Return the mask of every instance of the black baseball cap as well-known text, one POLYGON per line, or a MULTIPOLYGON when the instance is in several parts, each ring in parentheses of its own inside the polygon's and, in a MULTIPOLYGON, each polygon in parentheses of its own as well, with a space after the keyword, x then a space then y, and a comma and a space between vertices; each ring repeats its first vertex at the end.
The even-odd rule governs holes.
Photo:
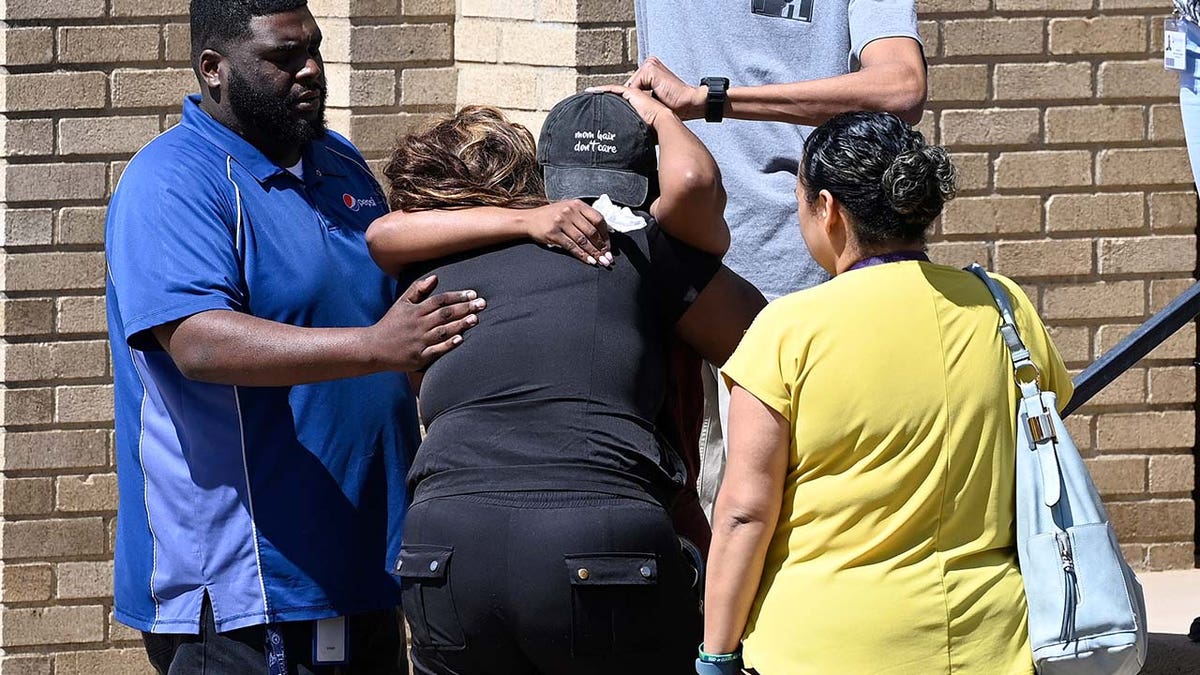
POLYGON ((544 171, 546 196, 553 201, 577 198, 597 198, 606 193, 614 202, 627 206, 637 207, 644 204, 649 193, 650 177, 657 173, 656 135, 627 101, 618 94, 585 92, 568 97, 553 107, 544 123, 538 145, 538 160, 544 171))

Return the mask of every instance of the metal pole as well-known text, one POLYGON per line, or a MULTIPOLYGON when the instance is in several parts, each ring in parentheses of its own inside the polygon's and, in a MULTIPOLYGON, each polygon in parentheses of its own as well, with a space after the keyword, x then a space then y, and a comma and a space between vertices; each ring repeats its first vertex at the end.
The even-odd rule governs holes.
POLYGON ((1064 417, 1085 404, 1104 388, 1200 313, 1200 282, 1197 282, 1143 324, 1081 373, 1074 380, 1075 390, 1071 400, 1063 412, 1064 417))

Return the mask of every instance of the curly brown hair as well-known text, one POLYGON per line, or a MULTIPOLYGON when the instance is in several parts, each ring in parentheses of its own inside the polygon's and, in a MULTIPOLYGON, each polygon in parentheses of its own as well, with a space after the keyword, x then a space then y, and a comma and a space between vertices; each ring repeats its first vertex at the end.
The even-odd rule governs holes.
POLYGON ((404 136, 398 142, 384 171, 388 184, 388 202, 393 210, 412 211, 489 206, 512 208, 529 208, 546 204, 543 176, 537 161, 534 137, 524 126, 508 121, 500 111, 489 106, 466 106, 452 116, 441 120, 421 131, 404 136))

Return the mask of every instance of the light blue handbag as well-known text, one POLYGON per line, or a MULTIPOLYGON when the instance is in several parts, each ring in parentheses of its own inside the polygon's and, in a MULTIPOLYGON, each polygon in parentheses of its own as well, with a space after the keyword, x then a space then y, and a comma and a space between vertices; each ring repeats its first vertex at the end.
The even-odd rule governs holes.
POLYGON ((1019 335, 1010 301, 1001 286, 976 263, 966 268, 986 283, 1001 314, 1000 331, 1012 357, 1016 383, 1021 393, 1016 420, 1016 520, 1018 557, 1028 604, 1028 625, 1034 661, 1039 675, 1094 674, 1131 675, 1138 673, 1145 662, 1147 646, 1146 613, 1142 588, 1121 553, 1105 509, 1086 468, 1059 415, 1055 393, 1041 391, 1038 382, 1039 373, 1019 335))

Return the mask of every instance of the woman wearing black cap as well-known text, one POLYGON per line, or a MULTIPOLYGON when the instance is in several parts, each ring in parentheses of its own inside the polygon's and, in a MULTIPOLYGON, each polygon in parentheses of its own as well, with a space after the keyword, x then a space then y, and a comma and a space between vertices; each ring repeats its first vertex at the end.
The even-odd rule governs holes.
MULTIPOLYGON (((392 207, 403 213, 375 223, 368 236, 373 255, 391 272, 403 260, 405 276, 436 274, 443 284, 466 280, 490 299, 487 315, 459 346, 426 370, 420 390, 421 411, 428 433, 408 475, 413 497, 397 572, 404 578, 404 607, 413 631, 413 664, 418 673, 689 673, 700 628, 695 573, 681 553, 666 509, 685 481, 678 456, 658 438, 654 422, 666 390, 665 355, 668 339, 676 332, 711 360, 724 360, 763 302, 759 294, 720 266, 719 253, 702 250, 680 239, 720 248, 727 239, 720 208, 694 217, 690 229, 663 204, 704 204, 723 194, 713 165, 684 172, 690 181, 654 174, 652 128, 618 96, 588 94, 566 100, 549 115, 543 140, 543 158, 554 164, 552 198, 609 195, 611 202, 637 208, 654 201, 656 181, 663 195, 652 209, 672 222, 673 233, 647 213, 601 204, 613 229, 594 266, 581 265, 563 251, 524 241, 474 240, 475 250, 463 251, 463 230, 478 236, 478 210, 433 213, 428 210, 470 207, 537 208, 547 199, 531 135, 490 108, 472 107, 400 142, 387 169, 392 207), (414 266, 413 239, 443 255, 449 248, 462 252, 414 266), (416 235, 410 219, 422 213, 447 224, 416 235)), ((677 156, 672 131, 660 135, 664 164, 677 156)))

